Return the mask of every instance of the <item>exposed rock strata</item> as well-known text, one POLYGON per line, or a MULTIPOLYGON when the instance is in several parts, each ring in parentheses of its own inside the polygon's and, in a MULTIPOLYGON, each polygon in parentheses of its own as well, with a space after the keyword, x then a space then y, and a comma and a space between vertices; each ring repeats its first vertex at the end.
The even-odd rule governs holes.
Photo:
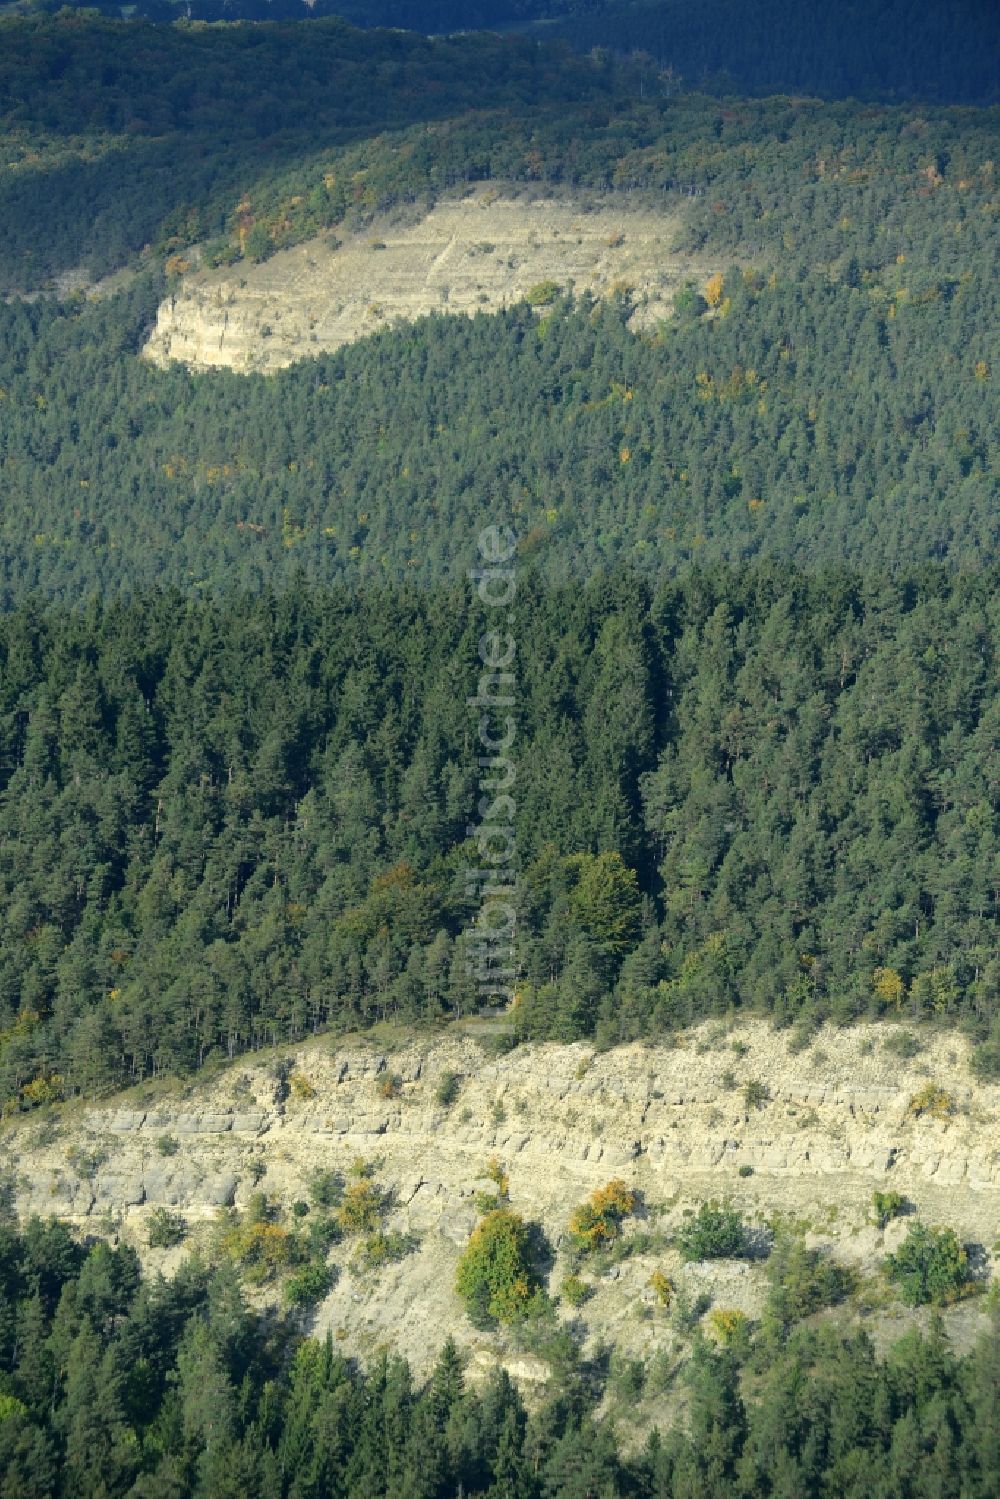
POLYGON ((228 271, 191 271, 161 306, 145 355, 159 365, 175 359, 195 369, 275 370, 301 358, 334 349, 395 323, 435 312, 470 314, 494 311, 520 300, 547 282, 600 297, 627 290, 635 302, 637 325, 670 315, 674 288, 686 276, 704 274, 705 267, 673 251, 679 220, 674 213, 631 210, 610 199, 589 208, 568 201, 498 198, 491 189, 458 201, 442 202, 416 224, 379 223, 339 245, 326 236, 277 254, 259 266, 242 263, 228 271))
MULTIPOLYGON (((488 1186, 483 1171, 494 1154, 506 1164, 514 1206, 542 1224, 556 1248, 574 1204, 615 1175, 640 1188, 651 1215, 644 1227, 670 1229, 687 1209, 710 1196, 731 1197, 758 1223, 778 1212, 798 1220, 815 1241, 871 1268, 906 1229, 897 1222, 883 1235, 868 1221, 874 1187, 905 1194, 925 1221, 947 1224, 991 1251, 1000 1227, 1000 1089, 971 1086, 962 1041, 942 1036, 908 1064, 884 1050, 884 1032, 866 1028, 822 1038, 809 1054, 789 1055, 786 1037, 754 1025, 728 1035, 702 1027, 676 1048, 631 1046, 596 1056, 588 1046, 536 1046, 491 1059, 475 1041, 455 1036, 389 1053, 363 1043, 344 1046, 320 1039, 289 1056, 298 1083, 285 1098, 270 1057, 249 1060, 187 1090, 135 1089, 124 1101, 23 1118, 3 1130, 3 1153, 15 1175, 18 1212, 66 1216, 87 1230, 108 1231, 108 1218, 156 1264, 172 1264, 181 1251, 158 1256, 145 1250, 147 1215, 159 1205, 183 1212, 195 1242, 221 1209, 261 1189, 288 1204, 307 1195, 309 1179, 317 1169, 346 1169, 358 1155, 378 1162, 379 1180, 395 1194, 391 1227, 419 1236, 419 1250, 371 1281, 350 1272, 348 1250, 342 1248, 343 1274, 317 1318, 358 1353, 391 1339, 420 1364, 449 1330, 475 1343, 452 1291, 454 1263, 477 1218, 473 1195, 488 1186), (948 1120, 914 1116, 910 1100, 931 1079, 951 1095, 957 1111, 948 1120), (444 1072, 461 1075, 460 1097, 446 1110, 435 1099, 444 1072), (746 1108, 742 1089, 749 1079, 767 1084, 772 1098, 761 1108, 746 1108), (399 1097, 382 1097, 389 1075, 399 1078, 399 1097)), ((635 1310, 653 1302, 648 1275, 659 1266, 694 1290, 707 1289, 717 1304, 760 1309, 762 1271, 745 1263, 680 1268, 671 1250, 631 1259, 611 1272, 583 1313, 592 1332, 638 1348, 648 1343, 655 1331, 635 1310)), ((557 1255, 554 1288, 566 1267, 557 1255)))

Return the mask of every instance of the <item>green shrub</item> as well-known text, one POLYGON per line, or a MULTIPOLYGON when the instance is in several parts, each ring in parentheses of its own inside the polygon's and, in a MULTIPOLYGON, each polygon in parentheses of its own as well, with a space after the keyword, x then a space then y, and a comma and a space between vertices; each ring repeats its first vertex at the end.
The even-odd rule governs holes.
POLYGON ((33 1149, 43 1149, 55 1143, 63 1137, 64 1131, 53 1117, 47 1117, 43 1115, 39 1127, 33 1132, 30 1142, 33 1149))
POLYGON ((312 1215, 304 1228, 304 1241, 308 1248, 309 1255, 322 1257, 332 1244, 339 1242, 342 1237, 341 1226, 336 1218, 326 1213, 312 1215))
POLYGON ((175 1155, 179 1149, 179 1143, 176 1138, 168 1134, 163 1134, 156 1139, 156 1148, 159 1154, 166 1157, 175 1155))
POLYGON ((251 261, 258 262, 267 258, 273 247, 271 235, 266 223, 259 221, 250 228, 245 241, 245 254, 251 261))
POLYGON ((30 1419, 30 1414, 27 1406, 13 1395, 0 1390, 0 1426, 9 1419, 12 1423, 12 1430, 14 1421, 22 1421, 27 1425, 30 1419))
POLYGON ((560 1297, 573 1307, 579 1307, 587 1301, 593 1293, 593 1286, 572 1273, 564 1277, 560 1287, 560 1297))
POLYGON ((559 294, 560 290, 559 284, 552 280, 546 280, 530 288, 526 295, 527 302, 534 307, 551 305, 559 294))
POLYGON ((613 1394, 630 1404, 634 1404, 642 1398, 646 1380, 646 1371, 644 1361, 639 1358, 631 1358, 623 1353, 616 1351, 611 1356, 608 1372, 608 1387, 613 1394))
POLYGON ((749 1080, 744 1087, 744 1101, 747 1110, 763 1108, 771 1099, 771 1093, 767 1085, 756 1080, 749 1080))
POLYGON ((718 1258, 739 1258, 747 1253, 747 1227, 741 1215, 735 1208, 712 1201, 701 1205, 696 1215, 678 1230, 675 1241, 682 1256, 688 1262, 718 1258))
POLYGON ((297 1200, 292 1204, 291 1211, 293 1217, 302 1218, 308 1215, 310 1211, 309 1204, 302 1200, 297 1200))
POLYGON ((974 1049, 970 1056, 970 1068, 977 1079, 984 1082, 995 1082, 1000 1081, 1000 1040, 993 1040, 982 1044, 974 1049))
POLYGON ((886 1258, 885 1267, 889 1279, 898 1286, 902 1299, 910 1305, 932 1304, 945 1305, 958 1299, 969 1280, 968 1256, 953 1230, 914 1224, 897 1253, 886 1258))
POLYGON ((299 1307, 314 1305, 323 1299, 333 1287, 336 1279, 336 1272, 320 1260, 312 1260, 289 1276, 284 1285, 283 1290, 284 1299, 290 1306, 299 1307))
POLYGON ((182 1242, 186 1236, 186 1226, 183 1217, 171 1213, 162 1207, 157 1207, 150 1215, 148 1223, 148 1243, 151 1248, 171 1248, 182 1242))
POLYGON ((645 1388, 647 1394, 651 1396, 664 1395, 671 1389, 677 1374, 678 1364, 666 1348, 659 1347, 655 1351, 647 1366, 645 1388))
POLYGON ((450 1108, 456 1101, 460 1092, 460 1078, 458 1074, 452 1071, 446 1071, 440 1077, 434 1094, 437 1103, 444 1108, 450 1108))
POLYGON ((309 1199, 314 1206, 322 1208, 333 1208, 339 1206, 343 1193, 343 1180, 340 1174, 334 1170, 316 1171, 311 1180, 309 1186, 309 1199))
POLYGON ((67 1155, 67 1161, 71 1168, 76 1171, 81 1178, 87 1180, 93 1180, 101 1166, 107 1161, 107 1152, 102 1149, 84 1150, 80 1148, 72 1148, 67 1155))
POLYGON ((779 1237, 772 1250, 767 1271, 769 1290, 766 1321, 779 1326, 782 1330, 824 1308, 840 1303, 850 1294, 855 1282, 852 1272, 830 1256, 815 1249, 807 1248, 800 1238, 784 1235, 779 1237))
POLYGON ((686 321, 692 321, 698 318, 707 310, 708 304, 697 289, 693 282, 688 280, 674 292, 673 301, 674 310, 679 319, 686 321))
POLYGON ((548 1363, 553 1382, 557 1386, 579 1371, 579 1345, 571 1329, 559 1321, 555 1304, 541 1287, 537 1287, 521 1305, 510 1327, 511 1343, 518 1351, 531 1353, 548 1363))
POLYGON ((485 1327, 495 1322, 512 1323, 523 1312, 537 1285, 531 1259, 528 1227, 520 1216, 507 1208, 500 1208, 486 1215, 473 1231, 456 1270, 456 1288, 465 1303, 467 1314, 475 1326, 485 1327))
POLYGON ((921 1041, 909 1031, 893 1031, 885 1038, 882 1049, 904 1060, 908 1060, 919 1054, 923 1048, 921 1041))
POLYGON ((373 1272, 403 1259, 417 1247, 418 1240, 413 1236, 397 1232, 385 1233, 379 1231, 370 1235, 364 1240, 355 1257, 355 1262, 362 1271, 373 1272))
POLYGON ((213 269, 223 265, 232 265, 239 257, 239 249, 235 245, 231 245, 227 237, 223 236, 204 244, 202 251, 202 262, 209 268, 213 269))
POLYGON ((754 1174, 754 1170, 753 1166, 747 1163, 739 1165, 738 1172, 739 1177, 744 1178, 749 1178, 754 1174))
POLYGON ((905 1205, 905 1198, 899 1193, 893 1191, 887 1192, 876 1190, 873 1194, 873 1209, 877 1226, 881 1229, 885 1228, 889 1221, 900 1215, 905 1205))
POLYGON ((621 1264, 633 1258, 659 1254, 670 1245, 670 1237, 662 1232, 650 1230, 638 1230, 627 1237, 619 1236, 596 1250, 586 1261, 596 1275, 603 1275, 614 1266, 621 1264))
POLYGON ((670 1322, 678 1333, 685 1334, 692 1332, 711 1305, 711 1298, 705 1291, 694 1297, 685 1287, 681 1286, 676 1289, 670 1304, 670 1322))
POLYGON ((813 1044, 816 1035, 815 1026, 810 1020, 800 1020, 794 1026, 790 1032, 787 1044, 788 1054, 794 1056, 799 1054, 813 1044))

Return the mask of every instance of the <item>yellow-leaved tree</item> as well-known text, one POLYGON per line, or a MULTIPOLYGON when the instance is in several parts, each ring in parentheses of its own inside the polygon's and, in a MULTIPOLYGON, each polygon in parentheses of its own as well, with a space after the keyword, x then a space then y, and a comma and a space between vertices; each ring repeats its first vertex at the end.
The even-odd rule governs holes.
POLYGON ((620 1179, 615 1179, 595 1191, 588 1200, 577 1207, 570 1218, 569 1233, 573 1245, 579 1252, 588 1253, 604 1247, 618 1237, 623 1218, 634 1211, 637 1201, 636 1193, 620 1179))
POLYGON ((724 276, 720 273, 716 273, 707 280, 704 289, 704 297, 710 308, 717 308, 722 300, 724 288, 724 276))

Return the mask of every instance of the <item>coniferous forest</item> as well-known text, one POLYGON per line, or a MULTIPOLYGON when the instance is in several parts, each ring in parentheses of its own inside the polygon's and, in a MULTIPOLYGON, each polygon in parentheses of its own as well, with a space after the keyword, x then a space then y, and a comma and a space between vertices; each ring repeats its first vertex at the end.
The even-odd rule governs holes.
MULTIPOLYGON (((478 901, 465 876, 478 862, 469 821, 477 793, 477 643, 488 622, 468 589, 367 588, 351 595, 292 588, 287 593, 198 601, 167 591, 66 612, 28 603, 0 618, 3 804, 0 843, 0 1087, 6 1103, 37 1097, 40 1080, 73 1094, 332 1028, 350 1030, 388 1017, 425 1025, 464 1015, 478 1003, 467 947, 478 901)), ((629 570, 558 587, 526 568, 518 600, 517 900, 521 928, 519 1029, 525 1037, 637 1039, 742 1007, 803 1025, 885 1015, 962 1024, 985 1044, 1000 1016, 996 946, 998 621, 995 570, 964 576, 929 567, 891 580, 832 570, 808 575, 777 567, 692 573, 655 591, 629 570)))
MULTIPOLYGON (((330 1032, 443 1030, 488 1005, 476 976, 477 818, 484 817, 476 699, 492 615, 470 578, 484 525, 514 537, 509 777, 517 972, 507 1042, 664 1040, 698 1020, 756 1014, 805 1038, 822 1023, 884 1018, 967 1034, 978 1078, 1000 1078, 998 597, 997 12, 979 0, 939 6, 651 1, 296 4, 145 1, 127 9, 10 5, 0 12, 0 1120, 330 1032), (564 287, 491 316, 428 316, 267 376, 155 368, 140 357, 161 300, 176 291, 187 253, 247 272, 282 248, 425 208, 481 184, 675 212, 678 252, 715 270, 680 287, 671 318, 637 331, 633 288, 600 302, 564 287), (70 284, 124 273, 94 297, 70 284)), ((997 1324, 959 1355, 936 1322, 878 1351, 864 1330, 780 1313, 777 1282, 762 1324, 720 1344, 697 1333, 682 1377, 681 1421, 633 1450, 598 1413, 612 1366, 563 1341, 545 1398, 527 1403, 503 1371, 475 1384, 449 1343, 425 1387, 390 1353, 363 1370, 304 1333, 307 1317, 252 1306, 233 1272, 190 1258, 170 1280, 144 1275, 132 1248, 82 1243, 58 1223, 13 1223, 0 1170, 0 1499, 213 1499, 217 1497, 633 1499, 989 1499, 999 1491, 997 1324)))

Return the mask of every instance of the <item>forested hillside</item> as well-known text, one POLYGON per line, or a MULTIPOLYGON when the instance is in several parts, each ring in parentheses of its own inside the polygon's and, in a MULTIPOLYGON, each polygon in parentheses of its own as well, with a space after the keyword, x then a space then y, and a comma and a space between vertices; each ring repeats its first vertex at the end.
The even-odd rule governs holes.
MULTIPOLYGON (((286 1215, 257 1186, 286 1154, 261 1136, 263 1113, 228 1136, 237 1164, 182 1262, 174 1172, 146 1172, 152 1114, 129 1115, 135 1180, 92 1192, 96 1145, 80 1097, 192 1073, 322 1032, 441 1030, 509 997, 509 1012, 474 1023, 482 1041, 670 1039, 699 1019, 759 1014, 805 1046, 822 1021, 961 1026, 979 1078, 1000 1080, 1000 887, 996 13, 984 0, 343 0, 351 21, 510 30, 442 37, 363 28, 297 0, 142 0, 128 18, 41 8, 0 15, 0 1121, 24 1119, 17 1154, 0 1163, 0 1499, 996 1499, 1000 1328, 966 1303, 986 1288, 991 1246, 900 1217, 920 1209, 890 1190, 852 1208, 871 1279, 810 1246, 784 1195, 769 1224, 746 1224, 731 1203, 646 1200, 623 1179, 596 1188, 567 1218, 560 1287, 544 1227, 509 1209, 510 1174, 466 1160, 453 1200, 444 1175, 430 1184, 434 1227, 483 1351, 527 1353, 548 1372, 525 1402, 501 1366, 477 1383, 449 1342, 424 1390, 382 1352, 363 1370, 326 1344, 302 1340, 308 1312, 345 1278, 417 1257, 395 1190, 364 1157, 298 1183, 286 1215), (267 377, 156 368, 142 357, 162 301, 212 270, 239 281, 347 235, 375 255, 377 214, 419 224, 442 197, 552 196, 586 215, 597 194, 662 210, 691 273, 665 319, 636 316, 637 289, 545 281, 494 316, 427 316, 267 377), (618 1358, 574 1313, 633 1251, 648 1361, 618 1358), (491 677, 485 631, 498 628, 469 574, 484 526, 511 537, 510 678, 491 677), (511 985, 489 988, 484 954, 482 823, 503 839, 511 985), (749 1310, 715 1307, 640 1256, 669 1251, 692 1275, 721 1260, 720 1285, 775 1251, 749 1310), (860 1323, 899 1291, 910 1307, 948 1306, 960 1357, 938 1321, 878 1351, 860 1323), (56 1194, 111 1244, 80 1244, 58 1223, 11 1221, 56 1194), (644 1397, 669 1426, 641 1446, 613 1428, 644 1397), (124 1201, 173 1279, 142 1276, 124 1201), (489 739, 490 693, 510 688, 503 740, 489 739), (250 1310, 234 1270, 286 1309, 250 1310), (357 1232, 356 1255, 328 1264, 331 1243, 357 1232)), ((932 1133, 964 1106, 928 1074, 907 1113, 936 1202, 955 1180, 990 1204, 989 1149, 944 1157, 932 1133)), ((265 1066, 278 1126, 294 1088, 327 1105, 284 1058, 265 1066)), ((785 1192, 808 1136, 759 1156, 785 1192)), ((464 1080, 453 1070, 424 1079, 428 1111, 449 1110, 464 1080)), ((898 1155, 835 1147, 881 1183, 898 1155)), ((355 1284, 341 1285, 371 1355, 378 1335, 355 1284)), ((746 1079, 744 1123, 772 1100, 762 1076, 746 1079)), ((816 1113, 785 1109, 788 1133, 820 1128, 816 1113)), ((565 1128, 581 1160, 581 1124, 568 1089, 565 1128)), ((619 1159, 588 1130, 589 1167, 619 1159)), ((401 1100, 403 1079, 379 1074, 377 1098, 401 1100)), ((910 1030, 893 1036, 900 1055, 921 1050, 910 1030)))
POLYGON ((361 32, 335 20, 298 25, 171 26, 116 22, 66 12, 52 20, 0 18, 0 288, 37 288, 55 273, 82 264, 98 275, 125 264, 148 245, 165 254, 207 239, 209 259, 261 258, 277 247, 385 208, 431 198, 466 182, 505 179, 691 198, 689 239, 725 253, 788 259, 796 266, 855 259, 859 273, 925 247, 941 270, 977 262, 992 224, 997 111, 872 107, 804 99, 726 100, 681 90, 647 60, 581 56, 528 38, 476 35, 436 41, 398 32, 361 32))
MULTIPOLYGON (((241 248, 254 225, 259 189, 279 172, 308 183, 332 223, 365 195, 365 184, 355 174, 373 159, 398 156, 397 134, 424 121, 412 138, 433 155, 434 122, 494 111, 513 121, 534 111, 553 121, 567 105, 603 104, 606 109, 632 93, 630 69, 603 67, 527 40, 483 36, 433 42, 412 34, 358 31, 335 18, 312 25, 156 26, 67 11, 54 18, 0 17, 0 287, 37 288, 54 272, 83 262, 98 274, 122 265, 148 244, 181 246, 230 227, 241 248)), ((428 164, 409 162, 395 184, 405 197, 426 190, 435 177, 428 164)))
POLYGON ((997 101, 996 55, 1000 44, 1000 18, 991 0, 954 0, 948 4, 925 4, 918 0, 832 0, 826 4, 787 0, 706 0, 695 5, 686 0, 583 0, 566 5, 551 32, 582 50, 603 46, 626 52, 643 51, 696 86, 710 86, 714 91, 759 94, 803 92, 829 98, 885 99, 914 97, 941 102, 987 103, 997 101))
POLYGON ((918 97, 935 101, 983 103, 997 98, 996 54, 1000 42, 997 9, 986 0, 965 0, 947 5, 929 5, 913 0, 834 0, 822 5, 785 0, 750 3, 740 0, 538 0, 321 0, 317 11, 332 10, 358 24, 401 26, 435 33, 484 26, 539 28, 539 35, 565 37, 576 49, 609 48, 622 53, 645 52, 652 61, 699 87, 708 83, 717 91, 759 94, 804 92, 825 97, 877 98, 918 97))
POLYGON ((524 558, 535 557, 554 580, 627 561, 653 575, 676 574, 691 566, 766 557, 897 570, 924 558, 977 569, 994 555, 998 537, 997 440, 1000 422, 988 327, 996 321, 996 281, 985 266, 959 276, 913 270, 904 256, 871 278, 725 273, 719 315, 706 315, 701 295, 662 334, 637 338, 626 325, 628 305, 556 302, 540 321, 529 306, 475 319, 437 317, 265 378, 152 370, 137 357, 159 293, 155 284, 140 284, 110 303, 0 307, 0 588, 8 606, 33 588, 70 601, 95 589, 119 594, 164 581, 189 590, 283 585, 300 572, 315 584, 401 578, 430 585, 469 566, 483 511, 517 529, 524 558))
MULTIPOLYGON (((796 93, 865 99, 921 98, 929 101, 978 104, 997 101, 996 55, 1000 39, 997 9, 989 0, 951 0, 947 5, 908 0, 832 0, 823 6, 794 0, 702 0, 697 6, 686 0, 317 0, 310 6, 303 0, 183 0, 138 0, 136 13, 162 21, 184 16, 213 21, 284 19, 306 21, 336 14, 359 26, 404 28, 437 35, 479 29, 521 30, 567 41, 580 52, 602 47, 620 53, 645 52, 649 61, 696 86, 747 94, 796 93)), ((99 8, 117 17, 121 6, 101 0, 99 8)), ((46 9, 58 9, 58 0, 49 0, 46 9)))
POLYGON ((463 571, 482 510, 512 526, 554 579, 625 561, 655 575, 760 557, 896 567, 925 559, 978 568, 997 541, 995 183, 996 111, 876 108, 798 100, 721 101, 644 82, 646 65, 575 59, 518 38, 474 37, 442 42, 321 22, 307 27, 156 27, 68 16, 0 21, 0 113, 6 128, 0 186, 0 281, 25 288, 82 261, 97 273, 128 262, 147 243, 146 274, 115 300, 0 305, 0 563, 6 604, 35 589, 66 599, 166 582, 187 589, 278 586, 300 571, 315 584, 394 578, 429 584, 463 571), (203 239, 207 263, 261 260, 283 245, 491 179, 585 196, 589 186, 676 210, 683 225, 678 246, 718 273, 677 296, 675 319, 638 337, 627 327, 631 290, 600 311, 550 288, 541 318, 524 306, 495 319, 433 320, 267 379, 199 378, 145 368, 138 357, 158 299, 172 290, 192 240, 203 239))
MULTIPOLYGON (((189 1259, 172 1280, 142 1278, 134 1249, 78 1246, 64 1228, 35 1219, 22 1232, 0 1227, 0 1470, 4 1492, 19 1499, 124 1499, 360 1499, 385 1494, 440 1499, 459 1493, 507 1499, 569 1499, 598 1493, 611 1499, 698 1495, 698 1499, 757 1499, 762 1492, 835 1493, 843 1499, 991 1498, 996 1459, 994 1412, 998 1383, 996 1324, 965 1357, 956 1356, 939 1330, 909 1334, 879 1358, 866 1332, 802 1326, 785 1335, 778 1327, 724 1349, 699 1336, 683 1380, 690 1409, 689 1429, 654 1435, 643 1450, 626 1458, 608 1421, 596 1419, 596 1400, 611 1382, 606 1365, 566 1357, 552 1388, 532 1412, 502 1367, 478 1386, 467 1379, 453 1344, 445 1344, 428 1385, 417 1388, 405 1362, 383 1353, 365 1373, 341 1358, 332 1341, 294 1340, 294 1326, 277 1326, 249 1309, 233 1276, 189 1259), (815 1393, 807 1415, 788 1395, 807 1377, 815 1393)), ((670 1382, 669 1360, 662 1360, 660 1377, 670 1382)))
MULTIPOLYGON (((426 1025, 469 1011, 480 999, 468 962, 477 852, 467 830, 478 778, 474 695, 482 621, 467 592, 375 591, 349 597, 292 591, 287 596, 193 604, 167 593, 70 614, 26 606, 0 620, 3 794, 0 838, 0 1089, 8 1106, 200 1064, 209 1056, 389 1017, 426 1025)), ((695 576, 652 597, 631 574, 555 590, 526 575, 517 611, 518 747, 515 755, 521 1035, 615 1040, 668 1031, 703 1016, 751 1006, 785 1023, 883 1015, 961 1021, 985 1039, 1000 1010, 997 957, 997 609, 994 573, 951 581, 932 570, 891 583, 833 572, 808 580, 783 571, 695 576)))
POLYGON ((154 27, 71 15, 3 21, 0 108, 9 127, 0 229, 7 275, 23 285, 83 254, 107 268, 155 237, 142 271, 118 296, 0 306, 0 542, 4 711, 0 859, 0 1078, 8 1105, 99 1087, 312 1030, 393 1016, 433 1023, 476 1002, 465 955, 475 901, 463 884, 477 767, 469 711, 478 626, 464 578, 485 519, 516 531, 525 600, 519 630, 523 733, 518 748, 520 1035, 635 1037, 738 1005, 805 1022, 883 1012, 961 1019, 985 1042, 996 1016, 996 449, 995 112, 680 95, 639 62, 575 58, 528 41, 361 33, 336 20, 307 27, 154 27), (282 244, 480 179, 586 192, 587 185, 684 206, 683 244, 719 268, 677 296, 675 318, 636 335, 628 287, 602 306, 557 287, 496 317, 430 318, 266 378, 154 370, 138 354, 190 240, 212 232, 209 260, 262 259, 282 244))

